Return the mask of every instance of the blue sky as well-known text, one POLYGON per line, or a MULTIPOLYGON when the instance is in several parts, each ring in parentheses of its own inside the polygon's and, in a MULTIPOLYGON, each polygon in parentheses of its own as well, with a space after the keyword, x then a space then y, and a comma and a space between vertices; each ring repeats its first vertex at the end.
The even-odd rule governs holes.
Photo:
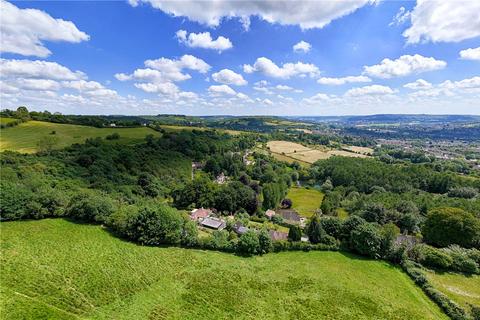
POLYGON ((480 3, 475 1, 390 1, 372 2, 367 0, 341 1, 192 1, 176 2, 143 0, 139 2, 106 1, 58 2, 2 2, 1 43, 1 108, 12 108, 23 104, 32 109, 87 114, 147 114, 170 113, 199 115, 208 114, 332 115, 385 113, 480 114, 480 3))

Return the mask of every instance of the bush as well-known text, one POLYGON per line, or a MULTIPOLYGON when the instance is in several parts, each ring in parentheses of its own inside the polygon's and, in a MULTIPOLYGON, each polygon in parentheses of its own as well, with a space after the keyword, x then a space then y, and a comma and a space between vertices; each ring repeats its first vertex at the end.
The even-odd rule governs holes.
POLYGON ((293 204, 291 199, 287 198, 286 198, 281 201, 281 207, 286 209, 290 209, 292 207, 292 203, 293 204))
POLYGON ((113 213, 114 209, 113 205, 110 199, 102 196, 97 195, 92 192, 83 192, 77 194, 71 198, 69 203, 66 209, 66 215, 78 220, 89 222, 106 222, 109 216, 113 213))
POLYGON ((477 196, 478 195, 478 191, 475 188, 471 187, 460 187, 458 188, 454 188, 449 190, 448 195, 450 197, 456 197, 460 198, 471 199, 477 196))
POLYGON ((444 247, 455 244, 468 248, 479 245, 480 237, 480 219, 477 218, 472 214, 458 208, 438 208, 429 212, 422 231, 426 243, 437 246, 444 247))
POLYGON ((288 236, 288 240, 293 241, 300 241, 301 239, 302 233, 300 227, 296 225, 292 225, 289 229, 288 236))
POLYGON ((119 134, 115 132, 116 133, 113 133, 109 135, 106 136, 106 139, 109 140, 116 140, 120 139, 120 135, 119 134))
POLYGON ((449 269, 453 261, 451 257, 446 253, 440 250, 426 245, 422 245, 420 250, 421 254, 419 262, 426 267, 441 269, 445 270, 449 269))
POLYGON ((259 239, 258 236, 255 231, 251 230, 250 230, 245 233, 241 235, 237 244, 237 252, 240 254, 249 256, 252 255, 259 253, 260 247, 259 239))
POLYGON ((264 254, 269 252, 272 251, 272 241, 270 237, 269 233, 266 229, 262 229, 259 233, 258 235, 259 247, 259 254, 264 254))
POLYGON ((184 221, 178 211, 165 205, 158 205, 154 207, 146 206, 140 209, 139 213, 129 218, 127 229, 127 236, 131 239, 147 245, 151 245, 172 244, 177 245, 181 243, 183 230, 184 221))
POLYGON ((322 239, 326 234, 321 225, 319 217, 315 214, 311 219, 308 225, 307 230, 306 232, 310 241, 314 244, 321 243, 322 239))
POLYGON ((452 259, 451 270, 460 272, 469 273, 479 273, 479 268, 478 263, 471 257, 475 254, 474 250, 469 250, 455 245, 441 250, 449 255, 452 259))
POLYGON ((374 225, 369 223, 366 223, 359 226, 351 232, 351 239, 352 249, 358 253, 364 255, 377 259, 381 257, 381 253, 382 237, 378 229, 374 225))
POLYGON ((342 230, 342 221, 337 217, 322 217, 320 220, 322 228, 323 228, 328 235, 333 237, 336 238, 340 238, 342 230))

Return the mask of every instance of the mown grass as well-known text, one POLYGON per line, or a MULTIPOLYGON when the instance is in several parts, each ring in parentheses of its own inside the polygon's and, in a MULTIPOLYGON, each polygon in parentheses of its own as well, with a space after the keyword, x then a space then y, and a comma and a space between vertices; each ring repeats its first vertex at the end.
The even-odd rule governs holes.
POLYGON ((292 200, 292 208, 296 210, 299 214, 305 217, 310 217, 314 214, 316 210, 320 208, 322 202, 324 197, 323 193, 315 189, 310 189, 293 187, 289 191, 286 197, 292 200))
POLYGON ((480 275, 472 275, 468 276, 456 273, 442 273, 430 271, 427 276, 433 286, 446 295, 452 300, 461 306, 466 310, 470 310, 469 303, 480 307, 480 275))
POLYGON ((86 126, 35 121, 29 121, 10 128, 3 129, 1 133, 0 146, 0 151, 10 150, 25 153, 32 153, 37 151, 37 144, 44 136, 54 136, 56 141, 55 148, 62 148, 77 143, 83 143, 87 138, 104 137, 113 133, 117 133, 121 136, 119 140, 112 140, 124 143, 134 143, 143 140, 147 135, 151 134, 158 137, 160 134, 152 129, 147 127, 131 128, 98 128, 86 126), (56 134, 51 134, 53 130, 56 134))
POLYGON ((240 319, 447 319, 441 312, 401 270, 385 262, 368 260, 336 252, 287 252, 249 258, 244 258, 225 253, 177 248, 143 247, 114 237, 99 226, 77 224, 61 219, 2 223, 1 246, 1 319, 10 319, 240 319))

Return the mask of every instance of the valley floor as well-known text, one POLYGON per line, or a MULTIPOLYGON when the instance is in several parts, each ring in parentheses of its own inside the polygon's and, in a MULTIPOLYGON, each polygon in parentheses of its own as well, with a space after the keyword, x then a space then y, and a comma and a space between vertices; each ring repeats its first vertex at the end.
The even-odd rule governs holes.
POLYGON ((448 319, 400 269, 385 262, 369 260, 340 252, 288 252, 245 258, 225 253, 168 247, 158 248, 141 246, 116 238, 100 226, 76 224, 62 219, 47 219, 43 220, 1 223, 1 318, 8 319, 200 319, 448 319))

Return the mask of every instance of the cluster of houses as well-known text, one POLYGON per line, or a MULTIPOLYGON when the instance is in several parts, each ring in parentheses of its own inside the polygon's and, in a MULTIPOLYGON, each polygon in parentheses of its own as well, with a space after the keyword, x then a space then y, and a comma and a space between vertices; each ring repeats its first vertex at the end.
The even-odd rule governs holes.
MULTIPOLYGON (((201 227, 213 230, 221 230, 225 229, 227 224, 225 219, 216 217, 214 212, 210 209, 202 208, 196 208, 191 211, 190 216, 191 220, 195 221, 201 227)), ((300 216, 296 211, 288 209, 281 209, 276 212, 273 210, 266 210, 265 215, 271 220, 276 215, 281 216, 288 224, 298 224, 299 226, 304 227, 306 223, 305 218, 300 216)), ((283 240, 287 240, 288 236, 288 233, 274 230, 269 230, 270 237, 274 241, 283 240)), ((241 222, 236 222, 233 227, 233 231, 240 235, 246 233, 250 229, 247 227, 242 225, 241 222)), ((229 216, 228 219, 233 219, 233 216, 229 216)), ((301 240, 305 241, 308 239, 303 239, 301 240)))

